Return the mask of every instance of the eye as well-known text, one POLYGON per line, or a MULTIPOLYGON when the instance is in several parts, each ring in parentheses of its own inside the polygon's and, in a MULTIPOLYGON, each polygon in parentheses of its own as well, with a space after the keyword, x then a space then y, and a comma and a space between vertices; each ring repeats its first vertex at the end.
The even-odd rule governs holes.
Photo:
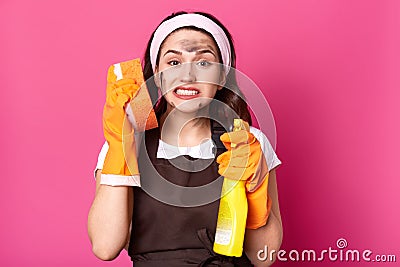
POLYGON ((203 60, 204 61, 199 61, 197 64, 202 67, 207 67, 211 65, 211 63, 207 61, 203 60))
POLYGON ((174 66, 178 65, 179 63, 180 62, 176 60, 172 60, 168 62, 169 65, 174 66))

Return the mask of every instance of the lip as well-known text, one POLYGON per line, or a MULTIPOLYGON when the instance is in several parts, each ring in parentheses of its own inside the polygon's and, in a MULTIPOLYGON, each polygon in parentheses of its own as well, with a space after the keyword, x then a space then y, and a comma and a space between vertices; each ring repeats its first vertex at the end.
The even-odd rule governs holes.
POLYGON ((196 98, 200 96, 200 92, 197 88, 193 87, 187 87, 179 86, 173 90, 173 95, 178 98, 185 100, 196 98), (198 94, 194 95, 178 95, 175 91, 179 89, 188 90, 193 90, 198 92, 198 94))

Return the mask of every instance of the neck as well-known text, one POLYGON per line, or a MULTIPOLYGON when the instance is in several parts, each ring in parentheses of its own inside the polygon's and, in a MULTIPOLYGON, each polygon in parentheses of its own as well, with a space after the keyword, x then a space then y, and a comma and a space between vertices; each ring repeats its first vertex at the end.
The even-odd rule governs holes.
POLYGON ((161 131, 161 139, 165 142, 172 145, 179 146, 194 146, 198 145, 206 140, 211 138, 210 123, 209 118, 201 113, 207 113, 200 110, 200 111, 192 113, 181 112, 177 109, 173 109, 169 110, 162 115, 160 119, 161 131))

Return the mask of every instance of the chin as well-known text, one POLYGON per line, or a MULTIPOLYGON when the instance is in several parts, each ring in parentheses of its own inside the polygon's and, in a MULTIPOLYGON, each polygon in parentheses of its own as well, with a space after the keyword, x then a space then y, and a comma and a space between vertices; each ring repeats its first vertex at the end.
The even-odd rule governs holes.
POLYGON ((189 113, 197 112, 201 110, 205 110, 204 111, 208 110, 208 107, 212 99, 204 98, 200 99, 196 99, 184 101, 179 101, 175 102, 178 104, 174 107, 177 109, 182 112, 189 113))

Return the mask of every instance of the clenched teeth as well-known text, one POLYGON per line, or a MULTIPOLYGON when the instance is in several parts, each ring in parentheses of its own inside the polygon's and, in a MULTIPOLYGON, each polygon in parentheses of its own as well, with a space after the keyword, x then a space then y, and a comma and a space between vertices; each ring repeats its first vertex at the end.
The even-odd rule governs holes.
POLYGON ((195 95, 199 93, 198 91, 194 90, 193 90, 177 89, 176 92, 178 95, 195 95))

